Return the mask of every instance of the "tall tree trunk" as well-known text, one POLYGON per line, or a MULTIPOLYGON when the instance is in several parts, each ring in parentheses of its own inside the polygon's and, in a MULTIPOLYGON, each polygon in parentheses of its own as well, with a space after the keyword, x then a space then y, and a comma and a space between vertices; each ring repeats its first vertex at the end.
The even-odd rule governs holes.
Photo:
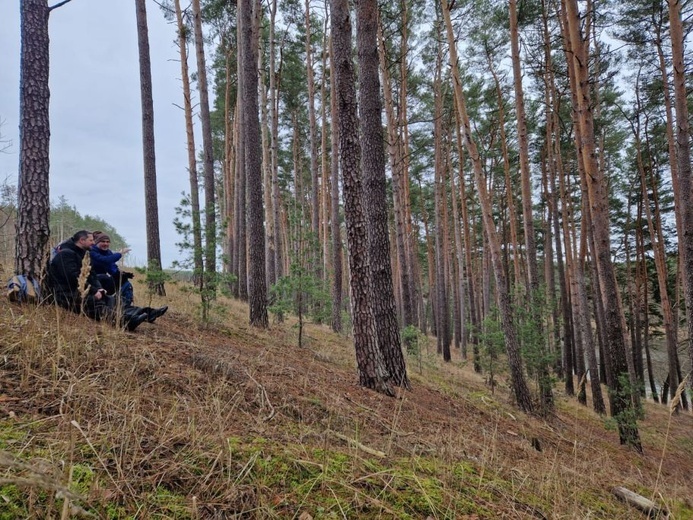
POLYGON ((435 283, 431 288, 431 298, 435 303, 434 307, 435 315, 437 347, 438 353, 443 355, 445 361, 451 361, 449 321, 449 303, 447 289, 447 281, 445 275, 445 250, 444 229, 446 225, 443 213, 445 202, 445 174, 444 147, 442 131, 442 88, 441 84, 442 54, 442 46, 439 45, 433 89, 434 93, 434 167, 435 175, 434 179, 435 235, 435 283))
POLYGON ((572 52, 565 57, 573 62, 574 78, 571 84, 576 94, 577 106, 575 111, 578 121, 578 133, 577 137, 578 151, 582 158, 587 182, 592 228, 596 250, 595 258, 599 273, 606 317, 607 365, 611 381, 610 396, 611 414, 617 421, 621 443, 629 445, 642 452, 642 448, 632 403, 633 391, 624 334, 622 305, 619 296, 615 273, 611 259, 607 184, 603 172, 597 165, 594 138, 594 125, 589 84, 586 42, 583 38, 577 4, 577 0, 564 0, 564 36, 569 43, 572 52))
MULTIPOLYGON (((275 261, 276 237, 276 231, 273 218, 274 214, 272 192, 272 174, 270 154, 270 128, 267 91, 265 87, 265 69, 263 65, 263 53, 258 51, 259 88, 261 121, 260 119, 261 135, 263 192, 264 210, 264 221, 266 225, 266 248, 265 252, 266 270, 266 280, 268 289, 277 282, 275 261)), ((260 32, 260 39, 259 48, 263 47, 261 39, 262 32, 260 32)))
POLYGON ((196 159, 192 104, 188 65, 187 44, 187 29, 183 22, 180 0, 175 0, 175 7, 178 32, 178 40, 181 59, 181 73, 183 88, 185 122, 186 128, 188 163, 190 190, 191 216, 193 240, 193 258, 194 278, 196 285, 202 281, 203 269, 202 241, 199 196, 198 176, 196 159))
MULTIPOLYGON (((238 95, 237 100, 236 118, 237 124, 237 143, 235 187, 235 219, 236 253, 233 266, 236 267, 237 278, 236 291, 240 300, 248 301, 248 253, 247 230, 247 197, 246 162, 247 148, 245 143, 246 133, 243 128, 246 108, 242 101, 242 95, 238 95)), ((244 89, 244 66, 243 55, 245 51, 242 47, 240 30, 237 35, 238 47, 237 72, 238 92, 242 93, 244 89)))
POLYGON ((351 40, 352 30, 347 0, 331 0, 330 9, 334 56, 334 64, 339 132, 339 151, 343 185, 343 191, 348 244, 354 340, 360 385, 393 396, 385 361, 377 343, 376 321, 371 303, 372 293, 371 275, 368 254, 368 240, 363 203, 363 191, 360 167, 361 152, 358 137, 358 122, 351 40))
POLYGON ((258 0, 238 0, 239 22, 239 31, 241 35, 243 78, 242 91, 244 144, 245 150, 245 173, 248 191, 248 202, 247 227, 250 235, 249 244, 249 263, 248 286, 250 325, 266 329, 268 325, 267 302, 267 288, 265 274, 265 246, 264 213, 262 189, 261 138, 258 111, 258 39, 260 6, 258 0))
MULTIPOLYGON (((457 274, 455 282, 456 292, 456 305, 455 330, 459 330, 459 340, 463 358, 467 359, 467 344, 465 318, 466 318, 466 294, 464 283, 464 246, 460 221, 460 216, 458 200, 458 195, 455 183, 455 175, 451 167, 450 172, 450 183, 452 207, 452 213, 454 240, 454 258, 456 262, 456 270, 457 274)), ((456 139, 457 148, 459 159, 459 176, 463 177, 463 170, 461 150, 462 146, 459 132, 457 132, 456 139)))
POLYGON ((441 0, 450 51, 450 60, 456 94, 455 98, 464 131, 463 136, 468 152, 473 164, 475 178, 480 201, 482 208, 482 215, 490 250, 501 317, 501 325, 505 338, 513 391, 518 407, 524 411, 531 412, 533 407, 530 393, 525 378, 514 316, 506 283, 505 274, 502 267, 501 250, 494 221, 490 198, 485 182, 483 168, 477 146, 471 136, 471 125, 467 111, 458 70, 456 44, 451 23, 447 0, 441 0))
MULTIPOLYGON (((690 145, 690 125, 688 109, 688 99, 686 83, 686 71, 684 57, 684 35, 681 14, 681 2, 677 0, 667 0, 668 7, 672 50, 674 94, 674 103, 676 118, 676 152, 678 171, 679 206, 676 213, 681 222, 679 240, 682 245, 683 283, 686 307, 690 361, 693 367, 693 198, 690 193, 693 187, 690 145)), ((693 377, 688 381, 693 389, 693 377)))
POLYGON ((498 105, 498 125, 501 148, 503 159, 503 168, 505 181, 506 201, 508 212, 508 217, 510 232, 510 247, 505 247, 506 251, 512 251, 512 258, 515 283, 519 286, 522 282, 522 271, 520 265, 521 259, 520 246, 519 248, 518 220, 514 197, 510 168, 510 160, 508 148, 507 138, 505 130, 505 114, 504 101, 500 82, 492 61, 491 54, 491 50, 487 48, 486 53, 488 67, 494 81, 496 97, 498 105))
POLYGON ((470 338, 472 345, 473 361, 474 371, 480 373, 482 369, 479 354, 479 334, 481 330, 481 322, 479 308, 477 300, 477 289, 476 280, 474 274, 474 264, 472 255, 472 251, 474 242, 472 235, 472 229, 468 206, 466 184, 463 167, 465 162, 463 145, 462 140, 462 127, 459 114, 456 110, 455 114, 456 120, 456 137, 460 168, 459 169, 460 198, 461 206, 462 220, 464 224, 464 251, 466 266, 466 275, 469 306, 469 312, 471 324, 470 338))
POLYGON ((311 229, 317 239, 319 232, 319 217, 320 213, 319 192, 318 151, 318 144, 317 127, 315 111, 315 88, 311 37, 310 0, 305 0, 305 29, 306 33, 305 40, 306 64, 308 97, 309 133, 310 161, 311 185, 311 229))
POLYGON ((200 96, 200 115, 202 131, 203 151, 203 171, 205 198, 205 291, 208 297, 213 298, 216 292, 216 217, 215 184, 213 147, 206 66, 202 28, 202 18, 200 6, 200 0, 192 0, 193 16, 193 22, 196 50, 198 88, 200 96))
MULTIPOLYGON (((662 230, 661 226, 660 211, 655 211, 654 216, 650 204, 651 199, 658 206, 658 196, 655 182, 651 172, 652 164, 650 160, 647 168, 653 181, 652 186, 652 199, 647 188, 648 184, 645 166, 642 155, 640 130, 638 121, 637 125, 631 121, 631 127, 635 138, 636 156, 637 164, 640 176, 642 207, 645 213, 650 237, 650 241, 654 256, 661 306, 669 366, 670 398, 673 398, 679 385, 678 369, 677 333, 667 286, 668 273, 666 263, 662 230)), ((639 105, 639 97, 636 90, 636 99, 639 105)))
POLYGON ((49 105, 49 10, 46 0, 24 0, 21 5, 20 117, 20 157, 18 187, 18 201, 15 242, 15 271, 36 280, 43 278, 50 233, 49 220, 50 209, 49 182, 50 161, 49 156, 50 132, 49 105))
POLYGON ((384 101, 388 134, 388 150, 392 175, 393 209, 395 232, 395 240, 399 269, 398 284, 400 288, 403 326, 415 325, 414 310, 415 304, 412 293, 410 257, 407 253, 405 221, 406 215, 403 184, 404 166, 404 160, 402 156, 402 141, 398 130, 389 69, 387 63, 387 58, 385 46, 382 34, 382 26, 379 25, 378 37, 380 62, 384 86, 384 101))
POLYGON ((535 294, 539 286, 539 280, 532 207, 531 174, 529 164, 529 157, 528 134, 525 111, 524 98, 520 57, 517 11, 517 0, 509 0, 510 22, 511 60, 512 58, 518 136, 519 156, 521 179, 522 202, 524 233, 528 275, 530 288, 535 294))
POLYGON ((320 106, 321 124, 321 176, 322 180, 320 193, 321 201, 321 219, 320 239, 322 246, 323 267, 324 279, 326 283, 329 278, 332 258, 330 252, 330 170, 328 164, 329 155, 328 150, 328 138, 330 131, 330 122, 327 116, 328 106, 327 86, 329 79, 327 72, 328 68, 329 40, 329 17, 325 16, 323 32, 322 67, 323 72, 320 83, 320 94, 321 102, 320 106))
POLYGON ((400 0, 400 10, 402 19, 400 25, 401 35, 399 57, 400 71, 399 108, 398 112, 399 154, 402 164, 400 183, 402 194, 404 225, 406 230, 405 237, 405 247, 408 258, 410 293, 413 304, 412 309, 412 318, 414 323, 418 323, 421 330, 425 330, 425 314, 422 290, 421 273, 419 258, 419 232, 413 229, 411 206, 409 168, 410 161, 409 156, 410 145, 409 141, 408 96, 409 17, 408 0, 400 0))
POLYGON ((358 62, 359 68, 359 97, 361 128, 362 164, 364 180, 365 214, 368 224, 369 257, 372 281, 372 294, 379 348, 385 360, 390 377, 396 386, 409 387, 396 313, 390 255, 385 166, 385 151, 382 126, 382 105, 380 96, 379 61, 377 44, 378 12, 377 0, 356 0, 358 62))
POLYGON ((275 232, 275 261, 276 279, 280 279, 283 275, 283 266, 281 232, 281 205, 278 176, 278 92, 276 64, 276 45, 275 38, 276 16, 278 0, 271 0, 270 5, 269 50, 269 82, 270 134, 270 155, 272 183, 271 193, 273 216, 273 225, 275 232))
MULTIPOLYGON (((577 301, 583 351, 587 356, 594 411, 600 415, 606 413, 606 408, 602 396, 598 365, 589 308, 585 278, 585 274, 588 251, 588 237, 590 233, 591 222, 587 205, 586 185, 582 181, 583 199, 583 221, 581 226, 580 249, 575 262, 575 274, 577 278, 577 301)), ((579 371, 585 373, 583 357, 578 364, 579 371)))
MULTIPOLYGON (((146 229, 147 241, 147 257, 150 268, 161 269, 162 265, 160 244, 155 151, 154 124, 154 113, 152 93, 152 81, 146 7, 145 0, 136 0, 136 11, 139 57, 142 116, 142 128, 145 198, 146 229)), ((161 281, 154 284, 155 291, 160 295, 165 295, 164 283, 161 281)))
MULTIPOLYGON (((235 103, 232 103, 231 61, 232 53, 232 47, 228 35, 226 41, 225 71, 226 79, 224 117, 224 152, 222 172, 223 178, 223 196, 220 202, 220 213, 225 225, 225 237, 222 241, 222 250, 226 252, 224 260, 224 270, 228 273, 236 273, 233 269, 235 249, 235 228, 233 224, 234 207, 235 203, 234 194, 235 164, 236 151, 234 145, 236 141, 235 130, 237 128, 234 111, 235 103)), ((199 225, 199 200, 198 202, 198 227, 199 225)), ((229 288, 233 291, 234 285, 228 284, 229 288)), ((236 92, 235 99, 239 97, 236 92)), ((203 253, 200 248, 200 255, 203 253)))
POLYGON ((330 76, 330 105, 332 125, 331 160, 331 227, 333 263, 332 298, 332 329, 336 332, 341 332, 342 328, 341 314, 342 310, 343 267, 342 258, 343 253, 341 232, 339 204, 339 130, 337 103, 337 96, 334 70, 335 66, 332 38, 330 38, 330 59, 332 72, 330 76))

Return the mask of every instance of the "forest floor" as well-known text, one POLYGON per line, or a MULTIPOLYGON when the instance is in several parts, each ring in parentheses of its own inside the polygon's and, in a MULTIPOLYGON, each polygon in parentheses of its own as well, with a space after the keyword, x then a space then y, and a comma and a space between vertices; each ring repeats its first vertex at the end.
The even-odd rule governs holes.
MULTIPOLYGON (((693 417, 688 411, 674 416, 667 407, 646 401, 639 425, 644 455, 619 444, 613 420, 598 415, 562 392, 562 382, 556 384, 555 411, 543 418, 522 413, 512 404, 503 372, 494 393, 456 350, 449 364, 435 354, 435 341, 426 340, 419 356, 407 357, 412 388, 391 399, 358 386, 351 338, 332 333, 328 326, 308 324, 302 349, 297 346, 297 329, 290 320, 259 331, 248 326, 247 305, 220 297, 206 326, 198 318, 197 295, 170 284, 166 298, 155 298, 154 305, 169 304, 168 314, 130 334, 51 307, 24 307, 0 303, 0 518, 167 518, 184 519, 318 518, 461 519, 465 518, 630 519, 645 515, 614 497, 613 488, 620 485, 653 500, 677 519, 693 518, 693 417)), ((145 287, 138 282, 135 294, 145 295, 145 287)))

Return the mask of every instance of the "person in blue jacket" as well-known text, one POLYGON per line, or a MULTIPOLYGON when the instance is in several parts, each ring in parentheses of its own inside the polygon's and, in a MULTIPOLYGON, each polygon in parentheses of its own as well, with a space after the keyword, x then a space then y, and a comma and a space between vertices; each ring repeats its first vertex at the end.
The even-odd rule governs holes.
POLYGON ((92 270, 97 276, 102 287, 106 290, 109 295, 114 295, 119 292, 125 307, 132 305, 134 300, 134 292, 133 287, 129 280, 135 276, 131 273, 127 272, 121 272, 117 264, 125 254, 129 252, 130 248, 124 248, 114 253, 110 248, 110 237, 106 233, 99 231, 95 231, 93 235, 94 239, 94 243, 90 250, 92 270))
MULTIPOLYGON (((129 280, 135 277, 133 273, 121 271, 116 263, 129 252, 130 248, 124 248, 114 253, 110 248, 110 236, 100 231, 95 231, 93 235, 95 241, 90 250, 92 271, 97 275, 100 284, 106 291, 108 295, 116 295, 120 297, 124 309, 134 306, 134 288, 129 280)), ((160 308, 142 308, 148 315, 147 321, 152 323, 166 312, 169 307, 165 306, 160 308)))
MULTIPOLYGON (((83 260, 93 243, 93 234, 85 230, 80 230, 60 245, 49 265, 48 274, 49 283, 55 303, 64 308, 76 313, 84 312, 88 317, 97 320, 113 320, 114 316, 110 302, 112 298, 107 295, 107 291, 102 287, 96 274, 91 268, 85 273, 83 260), (83 291, 80 287, 80 277, 84 275, 87 289, 83 291)), ((150 314, 147 310, 136 307, 131 307, 122 313, 120 324, 132 331, 145 321, 149 321, 150 314)))

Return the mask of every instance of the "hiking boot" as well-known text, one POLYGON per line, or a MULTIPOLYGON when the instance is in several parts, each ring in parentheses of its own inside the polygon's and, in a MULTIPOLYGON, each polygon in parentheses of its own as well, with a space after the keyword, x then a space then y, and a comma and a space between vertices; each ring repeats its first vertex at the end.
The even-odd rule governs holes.
POLYGON ((133 331, 142 323, 148 320, 148 314, 145 312, 137 315, 129 319, 126 324, 126 329, 129 331, 133 331))
POLYGON ((148 315, 147 320, 149 323, 153 323, 156 319, 162 316, 167 312, 168 308, 168 306, 164 306, 159 308, 150 310, 147 314, 148 315))

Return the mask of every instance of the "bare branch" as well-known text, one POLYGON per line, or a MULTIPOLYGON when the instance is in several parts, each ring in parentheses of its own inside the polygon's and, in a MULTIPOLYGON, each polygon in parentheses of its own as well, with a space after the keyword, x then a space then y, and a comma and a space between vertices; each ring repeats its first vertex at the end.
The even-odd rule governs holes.
POLYGON ((48 8, 49 12, 62 6, 70 2, 72 0, 62 0, 62 1, 48 8))

